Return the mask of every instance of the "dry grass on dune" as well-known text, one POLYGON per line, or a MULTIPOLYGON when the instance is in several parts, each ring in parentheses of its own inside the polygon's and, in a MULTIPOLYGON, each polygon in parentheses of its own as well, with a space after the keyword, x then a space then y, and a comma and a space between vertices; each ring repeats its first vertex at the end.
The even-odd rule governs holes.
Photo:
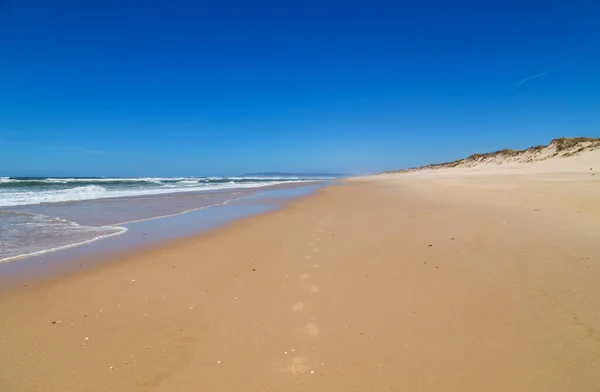
POLYGON ((389 171, 385 173, 392 173, 407 172, 431 169, 456 168, 467 168, 476 166, 483 164, 528 163, 540 161, 553 158, 565 158, 577 155, 584 152, 595 150, 600 148, 600 138, 579 137, 573 138, 567 138, 563 137, 552 140, 550 144, 534 146, 523 150, 505 149, 487 153, 475 153, 466 158, 444 163, 434 164, 408 169, 389 171))

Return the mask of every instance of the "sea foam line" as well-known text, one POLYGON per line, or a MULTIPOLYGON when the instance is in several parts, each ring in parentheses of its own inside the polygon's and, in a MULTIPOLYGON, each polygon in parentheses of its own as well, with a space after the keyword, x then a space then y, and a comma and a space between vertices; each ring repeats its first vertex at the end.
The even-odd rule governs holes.
POLYGON ((262 188, 270 186, 291 183, 297 183, 310 182, 306 180, 292 181, 235 184, 212 184, 199 186, 167 188, 137 189, 127 189, 117 190, 107 189, 99 185, 89 185, 67 189, 38 192, 23 191, 11 193, 0 193, 4 199, 0 201, 0 207, 13 207, 17 206, 80 202, 89 200, 112 199, 127 197, 133 197, 172 194, 201 193, 213 191, 232 189, 251 189, 262 188))
POLYGON ((121 229, 120 231, 96 237, 89 240, 83 241, 76 243, 62 246, 24 254, 8 257, 10 258, 0 259, 0 263, 4 263, 16 260, 40 255, 57 251, 75 247, 87 244, 106 238, 115 236, 120 235, 128 231, 128 229, 124 227, 114 226, 102 226, 98 228, 108 227, 121 229))
MULTIPOLYGON (((191 212, 201 210, 207 208, 221 206, 225 205, 233 201, 237 201, 245 197, 244 196, 232 199, 219 203, 194 208, 180 212, 172 214, 165 215, 153 217, 145 218, 137 220, 115 223, 116 226, 135 223, 165 218, 177 216, 185 214, 191 212)), ((231 194, 238 194, 243 192, 237 192, 231 194)))
MULTIPOLYGON (((103 239, 123 234, 129 230, 128 228, 120 226, 123 225, 159 219, 177 216, 191 212, 213 207, 223 206, 251 195, 247 195, 227 200, 223 202, 194 208, 177 213, 153 217, 123 222, 116 223, 112 225, 100 226, 97 228, 106 228, 108 227, 120 229, 119 232, 99 236, 92 239, 58 247, 30 253, 13 256, 4 259, 0 259, 0 263, 4 263, 20 259, 31 257, 84 245, 103 239)), ((240 191, 236 192, 233 192, 232 195, 244 194, 246 192, 240 191)))
MULTIPOLYGON (((0 263, 4 263, 20 259, 37 256, 44 254, 81 246, 103 239, 123 234, 129 230, 128 228, 120 226, 122 225, 171 217, 182 215, 191 212, 201 210, 207 208, 221 206, 225 205, 233 201, 241 200, 244 196, 218 203, 199 207, 172 214, 141 219, 124 222, 116 223, 112 225, 102 226, 97 228, 108 228, 108 227, 120 229, 120 231, 96 237, 92 239, 58 247, 43 250, 9 257, 10 258, 0 259, 0 263)), ((239 194, 244 192, 236 192, 235 194, 239 194)))

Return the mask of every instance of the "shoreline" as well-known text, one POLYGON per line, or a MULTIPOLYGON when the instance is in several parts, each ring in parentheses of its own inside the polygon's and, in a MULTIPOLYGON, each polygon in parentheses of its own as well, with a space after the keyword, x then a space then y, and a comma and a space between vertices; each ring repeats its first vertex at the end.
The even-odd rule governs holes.
POLYGON ((600 211, 596 177, 574 178, 566 185, 551 178, 529 181, 508 176, 456 178, 393 175, 348 180, 285 204, 284 208, 246 218, 200 235, 132 253, 77 271, 0 293, 0 348, 0 388, 4 391, 66 390, 113 391, 243 390, 288 391, 313 390, 350 391, 405 389, 413 390, 532 391, 595 390, 600 346, 598 306, 600 268, 596 229, 600 211))
POLYGON ((0 264, 84 245, 125 233, 128 226, 155 219, 170 217, 229 203, 264 192, 272 190, 307 186, 321 182, 325 178, 276 177, 231 177, 240 183, 224 183, 224 178, 207 177, 203 179, 187 180, 180 178, 129 178, 125 179, 107 178, 7 178, 0 186, 0 225, 2 229, 0 236, 0 264), (59 201, 66 195, 77 198, 71 200, 59 201), (174 184, 186 187, 184 192, 174 184), (12 205, 17 201, 22 201, 20 205, 12 205), (213 185, 205 185, 212 180, 213 185), (148 189, 155 186, 161 189, 148 189), (155 192, 149 195, 144 192, 155 192))
POLYGON ((117 233, 105 235, 90 240, 19 256, 0 261, 0 292, 16 284, 42 278, 46 275, 58 275, 80 269, 76 267, 93 263, 101 263, 101 260, 121 258, 125 255, 167 245, 171 242, 193 238, 235 222, 256 215, 279 209, 291 200, 307 196, 332 183, 331 181, 272 185, 248 193, 238 192, 241 196, 213 204, 205 205, 167 215, 151 217, 107 226, 124 229, 117 233), (187 228, 174 235, 166 233, 182 222, 172 219, 194 213, 198 222, 186 223, 187 228), (141 235, 146 236, 157 225, 162 226, 149 241, 141 241, 130 237, 141 235), (237 214, 226 211, 229 205, 234 209, 238 208, 237 214), (40 268, 41 265, 51 265, 46 268, 40 268), (201 221, 208 218, 208 222, 201 221))

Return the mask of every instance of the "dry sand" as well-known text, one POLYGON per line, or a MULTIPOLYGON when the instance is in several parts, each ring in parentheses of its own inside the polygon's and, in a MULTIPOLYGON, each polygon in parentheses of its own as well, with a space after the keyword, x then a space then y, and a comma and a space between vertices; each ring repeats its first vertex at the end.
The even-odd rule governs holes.
POLYGON ((526 166, 505 171, 490 168, 485 175, 456 171, 411 173, 358 179, 324 189, 316 195, 296 201, 282 210, 250 218, 209 234, 152 248, 60 277, 54 277, 0 293, 0 391, 536 391, 600 391, 600 175, 597 169, 574 170, 574 161, 565 159, 547 170, 526 166))

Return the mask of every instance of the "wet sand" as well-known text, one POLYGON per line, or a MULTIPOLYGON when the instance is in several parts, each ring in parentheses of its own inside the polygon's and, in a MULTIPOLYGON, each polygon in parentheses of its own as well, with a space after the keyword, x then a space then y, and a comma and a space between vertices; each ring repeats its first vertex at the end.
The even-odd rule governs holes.
POLYGON ((285 209, 251 217, 203 235, 136 252, 59 277, 50 278, 0 292, 0 391, 9 391, 431 391, 600 391, 600 250, 599 244, 600 178, 579 173, 542 175, 509 173, 490 176, 391 175, 352 180, 291 203, 285 209))
MULTIPOLYGON (((70 246, 64 249, 56 249, 33 256, 6 262, 0 261, 0 290, 16 284, 23 280, 59 274, 95 263, 102 263, 121 254, 178 239, 192 237, 243 218, 281 208, 287 201, 313 193, 330 182, 293 184, 270 186, 241 195, 236 191, 234 195, 221 193, 188 195, 182 199, 192 200, 194 209, 181 211, 181 195, 164 195, 151 201, 149 206, 147 198, 137 199, 131 198, 124 200, 114 199, 110 200, 111 208, 100 208, 100 213, 89 214, 77 212, 91 209, 90 205, 107 203, 105 199, 64 205, 47 205, 35 206, 38 212, 47 213, 54 209, 54 214, 64 218, 66 214, 73 214, 79 222, 90 223, 89 219, 103 219, 105 223, 121 219, 128 214, 142 213, 144 218, 134 222, 120 225, 126 229, 125 233, 76 246, 70 246), (158 211, 168 211, 169 215, 156 216, 158 211), (156 207, 162 203, 173 203, 174 205, 156 207), (122 213, 132 206, 133 212, 122 213)), ((26 242, 38 243, 39 237, 34 234, 26 237, 26 242)), ((48 229, 48 244, 53 244, 52 232, 48 229)))

